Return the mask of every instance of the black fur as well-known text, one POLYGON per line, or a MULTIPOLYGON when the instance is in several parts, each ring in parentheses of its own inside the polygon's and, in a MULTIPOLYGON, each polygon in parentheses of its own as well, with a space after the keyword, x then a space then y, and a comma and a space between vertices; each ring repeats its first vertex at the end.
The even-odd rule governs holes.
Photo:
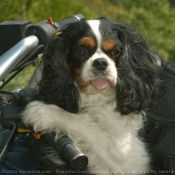
POLYGON ((102 23, 101 28, 102 33, 106 33, 111 29, 114 36, 119 38, 122 45, 122 52, 116 63, 118 74, 118 81, 116 90, 117 92, 117 106, 116 110, 123 114, 127 114, 131 112, 139 112, 148 108, 149 107, 153 107, 157 102, 158 98, 160 95, 160 89, 161 89, 160 85, 162 81, 163 65, 163 60, 159 54, 150 49, 145 41, 144 37, 136 30, 126 25, 114 22, 105 18, 101 18, 102 23))
MULTIPOLYGON (((100 18, 101 23, 100 30, 104 40, 108 37, 117 38, 120 42, 122 51, 119 57, 115 61, 117 67, 118 75, 116 94, 117 105, 116 110, 125 115, 131 112, 139 112, 146 109, 151 105, 155 105, 158 99, 161 81, 161 76, 163 68, 163 61, 160 55, 150 49, 147 45, 143 36, 136 30, 123 24, 117 23, 105 18, 100 18)), ((84 36, 90 36, 95 37, 86 22, 76 22, 78 23, 71 24, 64 29, 63 28, 62 34, 58 35, 49 45, 43 58, 43 67, 42 78, 39 84, 39 89, 44 101, 47 103, 55 104, 70 112, 77 113, 78 109, 79 97, 78 91, 75 87, 71 69, 69 63, 73 60, 75 66, 79 66, 71 55, 71 48, 75 45, 75 41, 84 36)))
MULTIPOLYGON (((85 35, 88 35, 88 31, 90 30, 86 23, 77 22, 77 23, 70 24, 70 26, 65 26, 65 28, 61 32, 48 46, 43 57, 42 63, 43 65, 42 77, 39 83, 39 90, 42 97, 42 100, 47 103, 55 104, 65 110, 73 113, 77 113, 79 108, 78 104, 79 100, 79 94, 77 88, 75 87, 71 69, 68 64, 72 61, 76 62, 73 58, 71 54, 70 55, 71 49, 71 47, 75 45, 75 41, 85 35)), ((89 36, 91 33, 90 31, 89 36)))

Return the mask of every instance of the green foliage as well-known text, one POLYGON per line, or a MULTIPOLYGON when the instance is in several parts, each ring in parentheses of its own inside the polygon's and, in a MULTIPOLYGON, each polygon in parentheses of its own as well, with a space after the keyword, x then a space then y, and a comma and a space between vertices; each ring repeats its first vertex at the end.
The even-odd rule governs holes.
MULTIPOLYGON (((1 0, 0 7, 0 22, 8 20, 31 20, 32 24, 46 19, 51 16, 55 21, 59 21, 67 17, 72 15, 81 13, 88 19, 95 19, 101 16, 106 16, 116 21, 128 24, 136 28, 146 37, 148 42, 150 46, 159 52, 163 55, 165 59, 170 60, 175 60, 175 44, 174 40, 175 34, 175 21, 174 23, 175 15, 175 4, 173 0, 1 0)), ((29 79, 32 74, 33 68, 30 68, 25 71, 15 80, 6 88, 9 89, 13 89, 15 85, 25 87, 28 81, 25 77, 29 79), (25 79, 24 83, 21 79, 25 79)))
POLYGON ((0 20, 1 22, 7 20, 31 20, 32 23, 35 23, 48 18, 46 17, 51 17, 56 21, 62 20, 63 19, 74 14, 78 14, 81 13, 90 17, 92 12, 91 12, 88 7, 84 5, 80 0, 33 0, 2 0, 0 6, 0 20))
POLYGON ((130 1, 124 0, 122 6, 116 13, 114 18, 119 20, 120 22, 124 22, 133 26, 137 27, 141 33, 145 35, 150 45, 157 50, 168 60, 175 60, 175 43, 173 39, 175 36, 175 25, 174 21, 175 15, 175 10, 171 8, 170 9, 170 5, 169 1, 165 0, 153 0, 155 1, 149 0, 146 1, 142 0, 138 0, 130 1))

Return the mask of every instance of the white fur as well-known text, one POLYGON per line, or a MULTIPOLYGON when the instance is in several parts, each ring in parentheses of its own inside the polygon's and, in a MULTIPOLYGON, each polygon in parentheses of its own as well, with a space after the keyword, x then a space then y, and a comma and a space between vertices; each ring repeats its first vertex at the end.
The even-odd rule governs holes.
POLYGON ((102 45, 101 35, 99 29, 100 25, 100 21, 98 20, 88 20, 87 22, 93 31, 96 37, 97 41, 97 46, 98 44, 97 50, 100 49, 101 51, 101 43, 102 45))
MULTIPOLYGON (((54 130, 58 135, 61 132, 69 136, 80 148, 88 156, 89 160, 88 169, 92 172, 90 173, 105 175, 144 174, 144 171, 148 170, 149 161, 149 157, 147 153, 143 142, 137 137, 138 128, 142 127, 142 115, 133 113, 125 116, 121 116, 120 113, 115 111, 116 103, 116 90, 117 70, 114 63, 105 55, 99 47, 95 53, 86 63, 82 71, 82 77, 88 81, 91 81, 92 67, 91 62, 101 54, 108 61, 109 65, 107 69, 108 75, 109 73, 107 80, 116 82, 112 86, 108 85, 104 90, 97 90, 90 84, 88 85, 86 93, 79 91, 80 97, 79 104, 80 108, 77 114, 70 113, 54 105, 48 105, 39 101, 31 102, 23 113, 23 122, 27 125, 32 125, 35 131, 43 133, 54 130)), ((88 21, 98 39, 98 45, 101 45, 101 38, 98 30, 99 24, 97 21, 88 21)))
POLYGON ((23 122, 27 125, 32 125, 36 133, 37 132, 48 132, 54 129, 58 134, 62 132, 70 136, 85 154, 88 156, 89 160, 88 169, 93 173, 104 175, 108 174, 109 175, 126 174, 136 172, 133 174, 143 174, 148 168, 149 158, 144 147, 144 144, 138 139, 137 134, 138 128, 142 127, 142 118, 141 114, 131 114, 126 116, 122 116, 117 112, 113 111, 116 105, 114 100, 115 96, 113 92, 113 88, 108 87, 102 92, 97 93, 94 95, 87 95, 80 93, 81 104, 81 108, 78 114, 75 114, 67 112, 54 105, 47 105, 39 101, 31 102, 23 113, 23 122))

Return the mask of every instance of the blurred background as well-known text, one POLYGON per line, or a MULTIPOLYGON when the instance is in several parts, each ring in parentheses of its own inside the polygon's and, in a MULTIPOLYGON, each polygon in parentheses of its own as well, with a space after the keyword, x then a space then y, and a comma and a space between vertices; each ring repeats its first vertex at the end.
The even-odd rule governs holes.
MULTIPOLYGON (((145 36, 150 47, 157 51, 167 60, 175 61, 175 0, 0 0, 0 22, 11 20, 30 20, 32 24, 36 23, 43 20, 47 19, 47 17, 52 17, 54 21, 58 21, 75 14, 82 14, 88 19, 95 19, 101 16, 105 16, 119 22, 125 23, 130 25, 136 28, 145 36)), ((26 86, 35 68, 32 65, 21 73, 12 81, 5 88, 5 90, 12 90, 16 88, 22 88, 26 86)))

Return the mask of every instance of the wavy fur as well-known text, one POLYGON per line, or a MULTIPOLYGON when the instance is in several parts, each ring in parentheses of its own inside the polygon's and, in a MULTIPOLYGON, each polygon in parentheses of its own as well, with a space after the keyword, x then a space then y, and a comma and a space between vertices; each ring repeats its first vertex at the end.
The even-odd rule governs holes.
POLYGON ((70 112, 76 113, 77 112, 79 107, 78 106, 79 95, 77 89, 74 84, 74 81, 69 68, 67 64, 66 59, 67 56, 65 52, 66 45, 65 42, 67 41, 63 41, 61 37, 56 38, 53 42, 51 42, 46 51, 43 58, 43 63, 42 61, 43 66, 42 77, 39 83, 39 90, 43 100, 47 103, 55 104, 66 110, 70 112))
POLYGON ((43 102, 36 101, 29 104, 23 114, 23 122, 27 125, 33 126, 35 132, 47 132, 54 131, 58 134, 61 132, 71 137, 89 158, 89 162, 88 166, 89 170, 95 174, 98 172, 103 175, 109 175, 127 174, 135 172, 135 174, 142 174, 149 169, 149 164, 150 160, 144 144, 138 136, 138 128, 142 127, 143 119, 143 111, 156 105, 160 95, 162 77, 164 70, 164 62, 160 55, 149 48, 145 41, 144 37, 136 30, 123 24, 117 23, 105 18, 99 18, 98 20, 94 20, 79 22, 65 26, 59 35, 48 45, 43 58, 43 66, 42 77, 39 83, 39 89, 43 102), (100 90, 94 85, 91 84, 95 77, 99 82, 99 76, 102 83, 107 83, 107 87, 100 90), (94 64, 97 59, 102 62, 94 64), (99 63, 101 67, 99 71, 99 63))
MULTIPOLYGON (((117 99, 117 105, 116 110, 125 115, 131 112, 139 112, 146 109, 151 105, 155 105, 157 101, 159 95, 159 91, 161 82, 161 76, 163 61, 159 54, 150 49, 146 43, 144 37, 136 30, 123 24, 117 23, 108 19, 104 18, 100 18, 100 21, 104 24, 101 30, 103 35, 107 35, 106 31, 107 31, 111 28, 114 36, 119 38, 122 44, 122 52, 120 56, 116 61, 118 72, 118 81, 116 89, 117 99)), ((74 84, 74 79, 72 75, 67 62, 72 57, 69 55, 70 51, 70 45, 74 37, 78 37, 79 32, 83 33, 84 29, 81 29, 81 24, 76 25, 72 24, 55 39, 49 45, 43 58, 43 63, 44 67, 42 75, 43 75, 39 85, 41 94, 45 102, 55 104, 68 111, 76 113, 78 111, 79 95, 77 89, 74 84), (67 36, 71 36, 68 40, 67 36)))

